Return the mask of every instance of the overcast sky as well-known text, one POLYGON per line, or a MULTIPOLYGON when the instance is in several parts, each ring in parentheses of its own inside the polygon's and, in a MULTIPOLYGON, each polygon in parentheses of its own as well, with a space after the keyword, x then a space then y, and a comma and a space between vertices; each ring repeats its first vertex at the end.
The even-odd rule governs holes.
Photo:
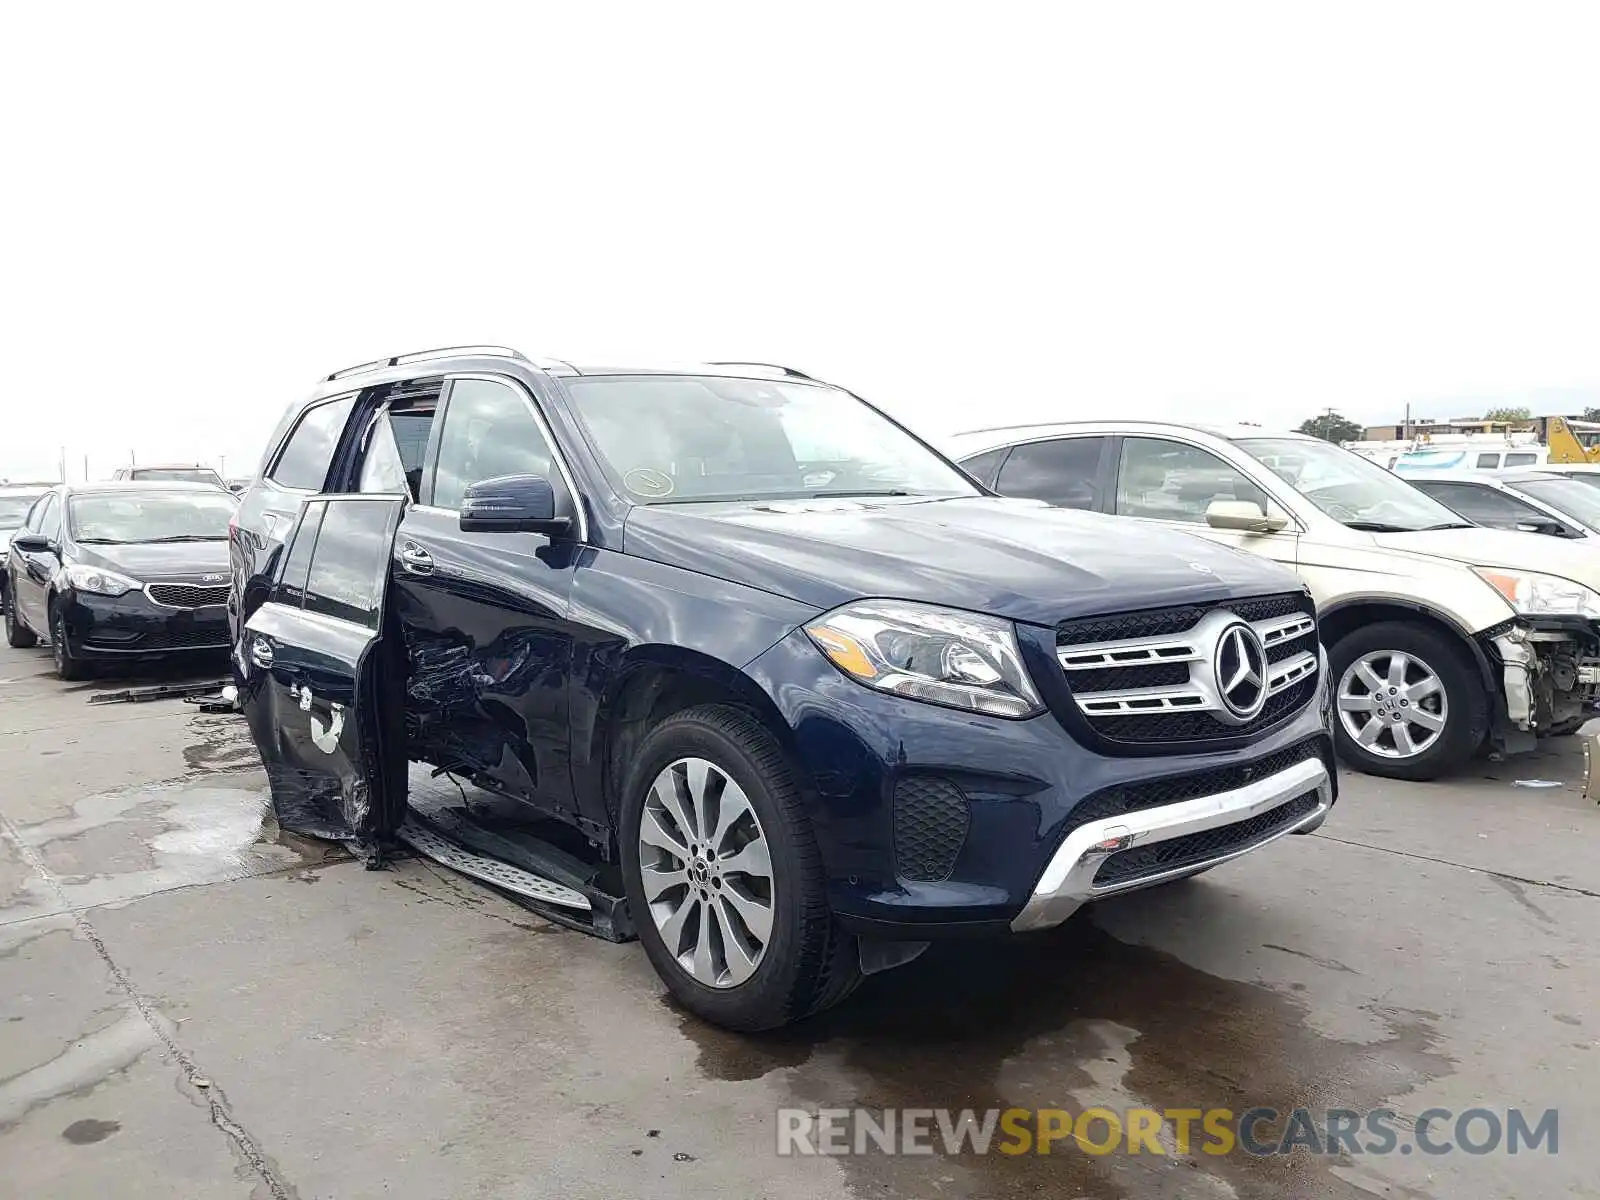
POLYGON ((1138 415, 1293 425, 1330 404, 1357 418, 1447 417, 1508 399, 1549 411, 1600 402, 1600 72, 1595 67, 1600 8, 1589 4, 966 4, 861 4, 733 5, 15 5, 6 18, 0 292, 7 365, 0 475, 53 477, 63 443, 71 476, 103 476, 133 456, 253 467, 279 411, 323 373, 364 359, 448 343, 494 341, 574 360, 769 358, 839 380, 932 435, 1007 420, 1138 415))

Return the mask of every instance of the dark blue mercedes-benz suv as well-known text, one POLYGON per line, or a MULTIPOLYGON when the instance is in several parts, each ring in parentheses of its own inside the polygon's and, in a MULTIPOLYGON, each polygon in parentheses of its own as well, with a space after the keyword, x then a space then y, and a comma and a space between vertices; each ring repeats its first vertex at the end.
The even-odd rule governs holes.
MULTIPOLYGON (((1193 875, 1281 836, 1318 827, 1335 799, 1324 669, 1311 598, 1288 570, 1195 537, 993 495, 904 428, 852 394, 788 369, 735 363, 670 370, 571 366, 487 346, 392 358, 334 374, 286 414, 234 519, 231 618, 242 699, 286 825, 384 842, 406 821, 406 759, 451 773, 573 831, 616 875, 628 918, 670 990, 692 1011, 735 1029, 771 1028, 838 1000, 867 972, 907 960, 933 937, 1033 930, 1057 924, 1088 900, 1193 875)), ((550 904, 587 905, 584 895, 548 892, 550 904)))

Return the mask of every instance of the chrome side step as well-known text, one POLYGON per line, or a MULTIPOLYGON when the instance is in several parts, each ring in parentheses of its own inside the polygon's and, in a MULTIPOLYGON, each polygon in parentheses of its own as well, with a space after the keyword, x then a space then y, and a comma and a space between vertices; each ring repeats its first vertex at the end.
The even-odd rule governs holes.
MULTIPOLYGON (((399 838, 419 853, 451 869, 502 889, 544 904, 587 912, 593 910, 590 900, 580 892, 500 860, 481 855, 465 848, 417 819, 411 818, 398 831, 399 838)), ((430 817, 438 823, 443 814, 436 812, 430 817)))

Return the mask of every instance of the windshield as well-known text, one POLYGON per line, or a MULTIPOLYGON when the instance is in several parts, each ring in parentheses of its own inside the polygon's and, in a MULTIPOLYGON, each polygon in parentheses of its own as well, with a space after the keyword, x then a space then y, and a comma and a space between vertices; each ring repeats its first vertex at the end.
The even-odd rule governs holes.
POLYGON ((1530 496, 1571 517, 1592 529, 1600 529, 1600 489, 1573 478, 1518 480, 1506 479, 1506 484, 1512 490, 1530 496))
POLYGON ((970 479, 861 401, 832 387, 766 381, 695 376, 588 377, 566 381, 577 413, 613 482, 634 502, 647 504, 701 501, 863 496, 971 496, 979 494, 970 479))
POLYGON ((0 529, 15 529, 22 525, 36 497, 26 496, 0 496, 0 529))
POLYGON ((1465 526, 1465 522, 1455 513, 1380 466, 1328 442, 1281 439, 1245 439, 1236 443, 1327 515, 1351 528, 1380 532, 1402 532, 1465 526))
POLYGON ((1594 489, 1600 489, 1600 472, 1572 472, 1561 474, 1563 479, 1594 489))
POLYGON ((69 504, 70 525, 73 538, 83 544, 119 544, 170 541, 198 541, 227 540, 228 523, 235 510, 234 500, 228 493, 182 492, 73 495, 69 504))
POLYGON ((221 479, 214 471, 204 468, 143 468, 132 471, 132 478, 144 481, 172 481, 205 483, 221 485, 221 479))

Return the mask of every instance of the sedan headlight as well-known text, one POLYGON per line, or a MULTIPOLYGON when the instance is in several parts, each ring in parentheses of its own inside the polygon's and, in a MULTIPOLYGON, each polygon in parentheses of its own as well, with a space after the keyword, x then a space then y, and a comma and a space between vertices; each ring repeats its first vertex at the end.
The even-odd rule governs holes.
POLYGON ((911 602, 876 600, 850 603, 805 625, 808 636, 834 665, 861 684, 883 691, 963 710, 1010 718, 1030 717, 1044 709, 1022 663, 1013 626, 1003 619, 911 602))
POLYGON ((73 565, 66 568, 66 575, 73 587, 83 592, 114 597, 143 587, 139 581, 114 572, 81 565, 73 565))
POLYGON ((1519 572, 1473 567, 1475 573, 1498 592, 1521 615, 1581 616, 1592 619, 1600 619, 1600 593, 1577 582, 1561 577, 1539 573, 1519 572))

